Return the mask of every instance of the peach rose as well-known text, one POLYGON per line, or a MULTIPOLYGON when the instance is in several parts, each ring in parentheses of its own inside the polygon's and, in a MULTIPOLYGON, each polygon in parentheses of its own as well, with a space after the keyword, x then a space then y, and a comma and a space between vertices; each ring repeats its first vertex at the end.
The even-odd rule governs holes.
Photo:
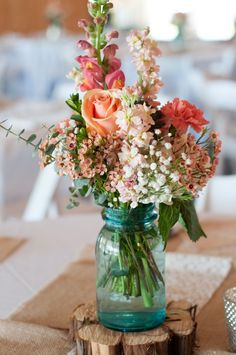
POLYGON ((117 120, 116 113, 121 108, 121 103, 119 99, 112 96, 112 91, 98 89, 94 89, 87 92, 84 96, 82 104, 82 115, 88 127, 94 130, 102 136, 114 133, 117 129, 116 118, 117 120))

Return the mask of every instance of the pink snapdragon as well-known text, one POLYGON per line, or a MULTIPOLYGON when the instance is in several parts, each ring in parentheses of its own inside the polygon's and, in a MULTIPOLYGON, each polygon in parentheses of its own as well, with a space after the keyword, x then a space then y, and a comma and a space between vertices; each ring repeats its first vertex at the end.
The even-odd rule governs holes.
POLYGON ((79 86, 79 87, 81 91, 85 91, 90 90, 97 88, 103 88, 102 82, 103 80, 103 72, 101 67, 100 67, 96 58, 94 58, 86 56, 80 56, 76 58, 77 61, 80 65, 81 78, 81 82, 76 84, 79 86))
POLYGON ((105 81, 108 88, 109 89, 122 89, 125 85, 125 76, 123 72, 124 71, 118 70, 116 71, 115 71, 110 74, 106 75, 105 81))
POLYGON ((79 48, 87 52, 89 57, 95 57, 96 53, 96 49, 92 44, 85 40, 80 40, 78 43, 78 48, 79 48))

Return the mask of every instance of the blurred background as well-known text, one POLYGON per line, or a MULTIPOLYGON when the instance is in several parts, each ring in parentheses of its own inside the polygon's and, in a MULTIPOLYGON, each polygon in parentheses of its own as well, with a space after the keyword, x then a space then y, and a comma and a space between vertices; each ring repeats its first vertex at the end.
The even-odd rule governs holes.
MULTIPOLYGON (((208 199, 203 195, 198 209, 227 213, 236 213, 236 177, 236 26, 236 0, 164 0, 113 0, 114 8, 108 26, 118 28, 121 33, 119 41, 121 58, 123 62, 123 68, 127 75, 127 84, 134 83, 136 75, 128 53, 125 37, 131 28, 142 28, 148 25, 151 29, 153 37, 158 40, 162 53, 159 63, 161 67, 161 75, 165 85, 160 94, 160 101, 164 103, 176 97, 189 100, 204 110, 212 126, 219 130, 223 141, 223 150, 217 176, 207 193, 208 199), (230 194, 231 203, 221 203, 230 194)), ((36 132, 41 135, 47 132, 45 128, 66 117, 68 112, 64 101, 74 89, 73 83, 65 77, 75 64, 74 58, 80 53, 75 44, 82 35, 77 27, 78 19, 87 17, 87 0, 0 0, 0 120, 8 119, 18 132, 25 128, 30 132, 36 132)), ((69 198, 68 188, 69 181, 57 177, 52 171, 40 172, 37 157, 33 158, 31 149, 21 144, 13 137, 6 139, 0 131, 0 221, 12 218, 22 218, 26 220, 35 220, 45 217, 52 217, 68 213, 78 213, 96 209, 91 201, 83 201, 79 210, 69 212, 65 209, 69 198)))

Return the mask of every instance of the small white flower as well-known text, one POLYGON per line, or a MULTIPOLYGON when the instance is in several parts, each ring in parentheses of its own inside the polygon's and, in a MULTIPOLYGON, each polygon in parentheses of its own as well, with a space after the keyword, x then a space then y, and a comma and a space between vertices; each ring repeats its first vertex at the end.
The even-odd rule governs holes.
POLYGON ((135 201, 134 200, 131 204, 131 208, 136 208, 138 205, 139 204, 135 201))
POLYGON ((131 157, 135 157, 138 153, 138 149, 136 147, 132 147, 131 152, 131 157))
POLYGON ((172 133, 168 133, 168 137, 171 137, 172 135, 172 133))
POLYGON ((179 175, 177 173, 173 173, 170 175, 170 179, 171 178, 173 182, 178 182, 179 180, 179 175))
POLYGON ((131 167, 126 165, 127 166, 123 166, 125 167, 123 168, 125 173, 125 177, 128 178, 132 176, 133 172, 132 168, 131 167))
POLYGON ((76 124, 75 120, 70 120, 69 123, 70 127, 75 127, 76 125, 76 124))
POLYGON ((142 171, 138 171, 137 173, 138 177, 142 177, 143 176, 143 172, 142 171))
POLYGON ((183 160, 186 160, 187 159, 187 155, 184 153, 182 153, 181 156, 183 160))
POLYGON ((161 130, 160 129, 156 129, 155 132, 156 135, 160 135, 161 134, 161 130))
POLYGON ((165 148, 168 150, 170 150, 172 147, 171 143, 165 143, 165 148))
POLYGON ((170 161, 168 160, 164 160, 163 163, 165 166, 169 166, 170 165, 170 161))
POLYGON ((147 133, 145 132, 141 134, 143 135, 141 136, 143 140, 146 140, 147 138, 147 133))
POLYGON ((172 204, 172 195, 170 194, 164 194, 162 195, 161 195, 159 199, 160 203, 164 203, 168 205, 172 204))
POLYGON ((163 186, 166 182, 166 178, 165 175, 161 174, 158 174, 156 178, 157 182, 161 185, 159 186, 163 186))
POLYGON ((150 168, 152 171, 156 170, 157 166, 157 164, 156 163, 152 163, 150 166, 150 168))
POLYGON ((161 190, 159 189, 161 188, 159 183, 155 181, 151 181, 149 185, 157 191, 161 190))
POLYGON ((134 117, 133 118, 133 123, 136 125, 140 125, 142 122, 140 117, 136 116, 134 117))
POLYGON ((155 154, 156 157, 161 157, 161 152, 159 151, 158 150, 155 154))
POLYGON ((192 163, 191 159, 187 159, 186 161, 186 165, 191 165, 192 163))

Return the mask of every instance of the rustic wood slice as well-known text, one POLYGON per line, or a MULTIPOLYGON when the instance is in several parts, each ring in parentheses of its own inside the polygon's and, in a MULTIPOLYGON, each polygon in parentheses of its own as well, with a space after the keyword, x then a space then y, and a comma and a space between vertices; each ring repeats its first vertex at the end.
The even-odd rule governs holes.
POLYGON ((168 343, 170 336, 167 328, 163 326, 149 331, 137 333, 128 333, 124 334, 123 339, 123 349, 124 355, 143 355, 147 354, 154 355, 160 355, 158 354, 168 355, 168 343))
POLYGON ((99 324, 96 313, 96 304, 94 303, 80 305, 75 310, 72 316, 72 327, 71 331, 77 344, 77 354, 82 355, 173 355, 192 355, 195 346, 196 330, 195 314, 196 316, 196 306, 192 306, 188 301, 172 301, 167 306, 167 317, 165 323, 161 326, 155 329, 149 331, 133 333, 122 333, 108 329, 99 324))
POLYGON ((78 332, 78 336, 79 342, 77 342, 77 346, 79 345, 81 354, 86 355, 121 355, 121 345, 122 333, 113 331, 104 327, 99 324, 92 324, 82 327, 78 332))
POLYGON ((76 336, 79 329, 83 326, 87 324, 94 324, 98 323, 96 311, 96 303, 94 302, 90 302, 92 303, 82 304, 80 305, 75 309, 71 318, 71 322, 70 337, 74 340, 76 340, 76 336))
POLYGON ((169 344, 169 354, 176 355, 192 355, 195 344, 196 332, 196 324, 195 320, 196 312, 196 306, 192 306, 189 302, 183 301, 179 301, 177 302, 171 302, 167 307, 167 319, 165 323, 168 327, 172 335, 171 341, 169 344))

